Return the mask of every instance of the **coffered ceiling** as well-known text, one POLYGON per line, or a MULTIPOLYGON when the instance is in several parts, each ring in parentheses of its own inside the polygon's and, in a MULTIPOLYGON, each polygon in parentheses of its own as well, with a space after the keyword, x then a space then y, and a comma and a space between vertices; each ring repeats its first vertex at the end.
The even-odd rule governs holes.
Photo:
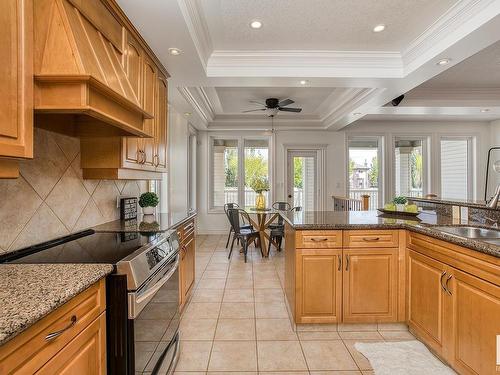
POLYGON ((449 120, 449 115, 461 119, 489 120, 500 117, 494 104, 496 88, 500 89, 498 60, 496 44, 500 39, 500 0, 376 0, 150 0, 143 2, 132 0, 117 0, 170 72, 169 100, 180 111, 190 113, 190 122, 201 129, 268 129, 269 119, 263 114, 241 112, 252 107, 250 100, 264 101, 267 97, 290 98, 303 108, 302 113, 279 113, 275 120, 276 126, 282 128, 321 129, 338 130, 362 118, 449 120), (399 107, 383 106, 403 92, 408 96, 399 107), (493 107, 482 113, 483 98, 490 99, 493 107), (469 97, 481 98, 479 103, 467 102, 456 90, 469 97), (255 31, 249 25, 252 20, 260 20, 263 26, 255 31), (169 55, 168 48, 180 48, 183 52, 177 56, 169 55), (372 29, 382 23, 386 28, 377 34, 372 29), (449 64, 437 65, 438 60, 449 58, 449 64))

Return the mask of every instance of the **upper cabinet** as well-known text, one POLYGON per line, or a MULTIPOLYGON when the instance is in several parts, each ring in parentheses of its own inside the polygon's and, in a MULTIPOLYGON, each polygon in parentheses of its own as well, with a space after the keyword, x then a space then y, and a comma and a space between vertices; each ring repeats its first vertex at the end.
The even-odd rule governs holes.
POLYGON ((20 1, 14 0, 5 0, 0 3, 0 45, 2 45, 2 53, 0 57, 0 167, 0 178, 13 178, 18 176, 18 168, 16 160, 3 158, 33 158, 33 60, 32 56, 33 46, 33 15, 32 10, 33 4, 31 0, 20 1))
POLYGON ((28 158, 33 156, 33 125, 74 136, 80 137, 82 145, 82 165, 85 178, 159 178, 166 169, 167 72, 119 7, 114 0, 6 0, 1 3, 1 27, 0 40, 4 48, 0 70, 0 97, 2 101, 0 112, 0 177, 16 177, 18 173, 14 158, 28 158))

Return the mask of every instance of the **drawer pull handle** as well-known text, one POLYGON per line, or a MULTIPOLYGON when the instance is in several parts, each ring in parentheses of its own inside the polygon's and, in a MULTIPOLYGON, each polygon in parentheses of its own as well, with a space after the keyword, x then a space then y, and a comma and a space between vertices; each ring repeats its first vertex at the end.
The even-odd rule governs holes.
POLYGON ((71 328, 75 325, 77 321, 77 318, 74 314, 71 318, 71 322, 69 325, 62 329, 58 331, 47 334, 45 338, 46 341, 51 341, 62 335, 64 332, 71 328))
POLYGON ((363 237, 363 241, 370 242, 375 242, 380 240, 380 238, 378 237, 363 237))
POLYGON ((328 238, 313 238, 315 237, 311 238, 311 241, 316 242, 323 242, 328 241, 328 238))

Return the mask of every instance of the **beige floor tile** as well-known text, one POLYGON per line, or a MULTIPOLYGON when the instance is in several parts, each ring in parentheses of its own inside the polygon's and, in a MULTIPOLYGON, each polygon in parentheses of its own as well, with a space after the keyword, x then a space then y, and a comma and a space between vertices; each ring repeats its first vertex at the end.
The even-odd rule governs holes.
POLYGON ((288 313, 284 302, 255 302, 256 314, 256 318, 288 318, 288 313))
POLYGON ((228 303, 224 303, 221 305, 220 318, 228 318, 237 319, 254 318, 255 316, 254 305, 253 303, 233 302, 228 303))
POLYGON ((415 337, 408 331, 380 331, 380 333, 385 340, 390 341, 398 341, 415 340, 415 337))
POLYGON ((249 280, 253 280, 253 274, 251 269, 241 270, 230 268, 229 272, 228 273, 228 279, 238 279, 245 278, 249 280))
POLYGON ((224 294, 224 290, 220 289, 197 289, 193 294, 192 299, 191 301, 196 303, 203 302, 222 302, 222 299, 224 294))
POLYGON ((276 371, 277 372, 271 371, 261 371, 260 370, 259 375, 283 375, 287 374, 292 375, 309 375, 309 372, 305 371, 295 371, 291 372, 287 371, 288 372, 276 371))
POLYGON ((359 371, 311 371, 310 374, 313 375, 360 375, 363 374, 359 371))
POLYGON ((300 340, 307 341, 328 340, 340 340, 341 338, 338 332, 334 331, 307 331, 303 332, 298 332, 298 336, 300 340))
POLYGON ((301 345, 305 355, 309 370, 358 370, 357 366, 346 347, 340 339, 335 341, 301 341, 301 345))
POLYGON ((381 335, 378 331, 373 332, 373 331, 352 332, 348 331, 350 332, 339 332, 341 338, 346 340, 353 339, 358 339, 377 340, 383 340, 382 336, 381 335))
POLYGON ((180 326, 180 334, 181 340, 214 340, 215 331, 217 324, 217 319, 192 319, 190 320, 183 320, 180 326))
POLYGON ((185 342, 181 342, 180 349, 180 354, 179 361, 176 368, 177 371, 206 371, 210 356, 210 352, 212 347, 212 341, 187 341, 185 342))
POLYGON ((331 331, 337 332, 337 324, 297 324, 297 331, 300 332, 333 332, 331 331))
POLYGON ((226 278, 227 274, 227 271, 225 270, 220 270, 216 271, 205 271, 203 275, 203 278, 226 278))
MULTIPOLYGON (((230 372, 224 371, 211 371, 207 372, 207 375, 256 375, 259 373, 251 371, 246 371, 242 372, 240 371, 236 372, 228 371, 230 372)), ((283 375, 282 373, 281 375, 283 375)))
POLYGON ((219 278, 217 279, 214 278, 210 279, 202 279, 198 287, 198 289, 224 289, 226 281, 226 279, 224 278, 219 278))
POLYGON ((371 370, 369 371, 362 371, 362 374, 365 375, 375 375, 375 372, 371 370))
POLYGON ((408 326, 404 323, 378 323, 378 330, 381 331, 408 331, 408 326))
POLYGON ((223 270, 227 271, 229 267, 229 265, 228 264, 218 263, 214 263, 212 264, 208 264, 205 270, 208 271, 218 271, 223 270))
POLYGON ((203 371, 204 372, 197 372, 199 371, 193 372, 176 371, 175 370, 174 375, 204 375, 207 374, 203 371))
POLYGON ((307 370, 306 362, 305 362, 300 345, 298 341, 258 341, 257 343, 258 351, 259 371, 280 371, 307 370))
POLYGON ((281 285, 277 276, 272 278, 266 277, 260 277, 257 275, 258 276, 254 276, 254 288, 257 289, 281 288, 281 285))
POLYGON ((230 278, 232 279, 228 279, 226 285, 226 289, 252 289, 253 287, 253 280, 250 278, 230 278))
POLYGON ((254 298, 253 289, 226 289, 224 293, 223 302, 254 302, 254 298))
POLYGON ((367 331, 376 331, 377 329, 377 324, 375 323, 339 323, 338 326, 338 331, 352 331, 356 332, 367 331))
POLYGON ((183 319, 217 319, 219 315, 220 307, 221 303, 195 303, 191 302, 184 313, 183 319))
POLYGON ((287 341, 295 341, 298 339, 296 334, 293 330, 292 326, 289 319, 285 318, 286 319, 257 319, 256 322, 257 336, 257 340, 287 341))
POLYGON ((244 371, 257 371, 257 366, 256 341, 214 341, 208 369, 210 371, 231 371, 235 372, 244 371))
POLYGON ((280 288, 274 288, 272 289, 255 289, 254 291, 255 297, 255 301, 258 302, 280 302, 284 301, 284 294, 282 289, 280 288))
POLYGON ((219 319, 217 326, 215 337, 215 340, 255 340, 255 319, 219 319))
POLYGON ((358 366, 360 370, 372 370, 372 367, 370 363, 366 357, 361 353, 355 349, 354 345, 359 342, 363 342, 372 343, 379 342, 381 341, 373 340, 344 340, 344 343, 358 366))

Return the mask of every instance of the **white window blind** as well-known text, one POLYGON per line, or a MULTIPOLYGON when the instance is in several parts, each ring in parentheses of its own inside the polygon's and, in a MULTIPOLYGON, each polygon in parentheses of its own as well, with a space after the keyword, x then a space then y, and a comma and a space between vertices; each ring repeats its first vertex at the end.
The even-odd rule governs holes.
POLYGON ((469 163, 469 139, 442 139, 440 143, 441 153, 441 197, 447 199, 469 199, 470 172, 469 163))

